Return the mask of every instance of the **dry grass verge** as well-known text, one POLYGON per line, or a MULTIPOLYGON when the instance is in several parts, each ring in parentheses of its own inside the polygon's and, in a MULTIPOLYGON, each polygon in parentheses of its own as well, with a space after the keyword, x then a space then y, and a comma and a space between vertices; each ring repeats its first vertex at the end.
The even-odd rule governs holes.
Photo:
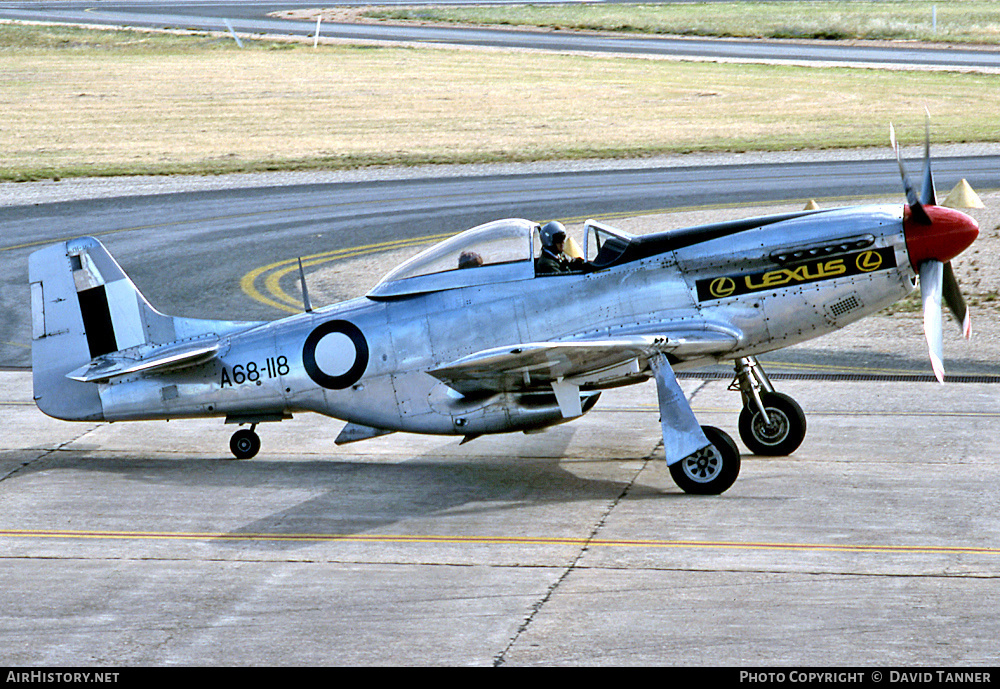
POLYGON ((933 113, 935 143, 996 140, 1000 137, 990 103, 1000 102, 1000 76, 992 75, 718 64, 478 50, 426 49, 254 44, 241 51, 229 42, 202 37, 152 39, 136 48, 80 31, 62 42, 33 43, 0 50, 0 179, 13 180, 82 175, 210 173, 276 169, 331 168, 379 164, 448 163, 635 156, 705 150, 776 150, 884 145, 888 122, 894 121, 904 140, 908 131, 921 138, 924 105, 933 113))
POLYGON ((279 11, 274 15, 295 18, 315 17, 321 12, 324 17, 338 21, 378 21, 533 27, 550 30, 581 30, 694 36, 840 40, 915 40, 942 43, 972 43, 994 45, 1000 42, 1000 4, 989 0, 953 0, 949 2, 930 0, 899 2, 882 0, 870 1, 814 0, 810 2, 768 0, 764 2, 612 4, 592 3, 572 3, 477 6, 359 6, 347 8, 302 9, 279 11))

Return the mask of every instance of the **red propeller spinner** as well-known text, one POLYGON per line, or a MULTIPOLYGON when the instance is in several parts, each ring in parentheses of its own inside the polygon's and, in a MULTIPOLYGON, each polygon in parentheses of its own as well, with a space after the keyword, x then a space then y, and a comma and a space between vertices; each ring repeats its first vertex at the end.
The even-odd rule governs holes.
POLYGON ((926 205, 922 208, 930 222, 929 224, 908 206, 904 208, 903 228, 911 265, 917 270, 924 261, 931 259, 945 263, 957 256, 974 242, 980 232, 977 221, 962 212, 947 207, 926 205))

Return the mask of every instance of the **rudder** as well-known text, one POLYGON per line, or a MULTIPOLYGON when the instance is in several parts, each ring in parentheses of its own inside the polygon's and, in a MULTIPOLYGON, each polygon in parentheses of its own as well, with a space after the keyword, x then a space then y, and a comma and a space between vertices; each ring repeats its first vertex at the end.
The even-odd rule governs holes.
POLYGON ((35 402, 44 413, 57 418, 69 420, 100 420, 104 418, 98 386, 71 380, 65 374, 105 354, 153 342, 167 342, 174 339, 173 319, 155 311, 100 242, 91 236, 53 244, 30 255, 29 262, 29 278, 32 308, 32 363, 35 402))

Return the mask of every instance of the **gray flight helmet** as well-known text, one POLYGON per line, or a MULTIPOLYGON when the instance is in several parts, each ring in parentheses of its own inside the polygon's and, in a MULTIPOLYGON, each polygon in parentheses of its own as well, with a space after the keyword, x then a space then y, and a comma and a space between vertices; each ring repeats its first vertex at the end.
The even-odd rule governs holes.
POLYGON ((550 221, 541 227, 540 232, 541 241, 543 246, 551 249, 556 241, 561 237, 564 241, 567 235, 564 225, 557 221, 550 221))

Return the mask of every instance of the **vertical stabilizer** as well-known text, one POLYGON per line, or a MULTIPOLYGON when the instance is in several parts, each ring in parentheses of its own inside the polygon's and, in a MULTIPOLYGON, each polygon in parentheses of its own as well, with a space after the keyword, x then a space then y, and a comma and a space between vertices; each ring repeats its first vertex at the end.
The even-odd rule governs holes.
POLYGON ((152 342, 169 342, 175 338, 173 319, 158 313, 147 302, 100 242, 93 238, 85 237, 52 245, 33 253, 29 259, 29 275, 32 309, 32 360, 35 400, 42 412, 58 418, 73 420, 103 420, 103 411, 97 385, 67 379, 67 373, 103 355, 152 342))

